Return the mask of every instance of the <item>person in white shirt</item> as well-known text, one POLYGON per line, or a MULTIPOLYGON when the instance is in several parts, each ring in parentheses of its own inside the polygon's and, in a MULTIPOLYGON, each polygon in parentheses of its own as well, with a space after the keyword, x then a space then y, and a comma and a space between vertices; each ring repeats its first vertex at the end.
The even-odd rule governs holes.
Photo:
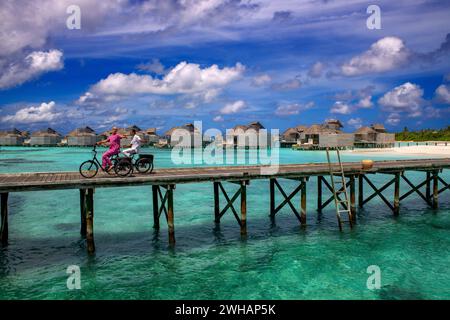
POLYGON ((131 145, 127 146, 130 148, 123 150, 123 154, 124 154, 128 157, 129 157, 134 154, 139 154, 140 150, 140 145, 141 147, 142 140, 137 134, 135 129, 131 129, 131 135, 133 135, 133 137, 131 141, 131 145))

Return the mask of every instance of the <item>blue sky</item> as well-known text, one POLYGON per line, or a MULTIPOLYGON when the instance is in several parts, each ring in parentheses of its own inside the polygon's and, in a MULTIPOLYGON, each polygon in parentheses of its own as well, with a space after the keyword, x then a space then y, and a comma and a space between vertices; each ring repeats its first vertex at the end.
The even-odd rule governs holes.
POLYGON ((0 8, 0 127, 33 130, 50 126, 64 133, 76 127, 88 125, 101 132, 110 127, 136 124, 142 128, 157 127, 160 132, 177 125, 202 120, 204 128, 224 129, 254 121, 260 121, 268 128, 284 129, 301 124, 308 125, 332 118, 341 119, 347 132, 376 122, 385 124, 390 131, 400 131, 405 125, 412 129, 448 126, 450 111, 450 38, 450 4, 446 1, 390 1, 212 0, 164 0, 136 1, 119 0, 101 1, 49 0, 39 1, 20 0, 1 2, 0 8), (66 28, 67 6, 77 4, 81 12, 81 30, 66 28), (381 29, 369 29, 365 23, 370 15, 365 11, 373 3, 380 8, 381 29))

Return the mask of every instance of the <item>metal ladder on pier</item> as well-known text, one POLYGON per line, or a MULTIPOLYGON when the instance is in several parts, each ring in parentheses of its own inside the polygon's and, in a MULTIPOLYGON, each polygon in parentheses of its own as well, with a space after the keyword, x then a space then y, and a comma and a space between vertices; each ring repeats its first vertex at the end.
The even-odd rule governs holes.
POLYGON ((327 146, 326 150, 332 188, 335 204, 337 217, 340 231, 342 231, 343 227, 343 222, 347 222, 342 220, 341 213, 348 215, 348 221, 350 228, 353 228, 352 221, 352 216, 350 202, 346 182, 343 166, 341 161, 339 149, 336 149, 337 160, 338 164, 338 171, 334 171, 336 166, 332 165, 330 154, 330 150, 327 146), (341 199, 340 195, 344 195, 344 199, 341 199), (338 189, 335 187, 338 186, 338 189))

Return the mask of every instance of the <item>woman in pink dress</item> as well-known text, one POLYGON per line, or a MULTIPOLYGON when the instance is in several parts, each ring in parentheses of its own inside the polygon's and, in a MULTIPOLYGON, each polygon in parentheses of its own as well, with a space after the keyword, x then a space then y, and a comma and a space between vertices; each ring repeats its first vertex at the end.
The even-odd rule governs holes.
POLYGON ((109 143, 109 147, 108 151, 105 152, 102 157, 102 166, 104 170, 108 171, 112 165, 111 160, 110 161, 111 156, 116 155, 120 153, 120 143, 121 139, 126 137, 126 135, 122 135, 117 133, 118 130, 117 127, 113 127, 111 135, 106 139, 101 141, 97 142, 98 145, 103 144, 109 143))

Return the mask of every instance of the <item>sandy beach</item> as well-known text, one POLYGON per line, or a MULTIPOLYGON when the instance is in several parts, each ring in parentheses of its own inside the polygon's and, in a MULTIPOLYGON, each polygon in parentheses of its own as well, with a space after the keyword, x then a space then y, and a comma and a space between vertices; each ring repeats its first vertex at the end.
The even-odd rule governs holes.
POLYGON ((371 155, 375 156, 386 155, 406 155, 404 156, 411 155, 441 157, 445 158, 450 157, 450 145, 446 146, 442 145, 434 146, 418 145, 420 146, 405 146, 399 147, 378 149, 376 148, 363 149, 359 149, 344 151, 347 153, 362 155, 371 155))

